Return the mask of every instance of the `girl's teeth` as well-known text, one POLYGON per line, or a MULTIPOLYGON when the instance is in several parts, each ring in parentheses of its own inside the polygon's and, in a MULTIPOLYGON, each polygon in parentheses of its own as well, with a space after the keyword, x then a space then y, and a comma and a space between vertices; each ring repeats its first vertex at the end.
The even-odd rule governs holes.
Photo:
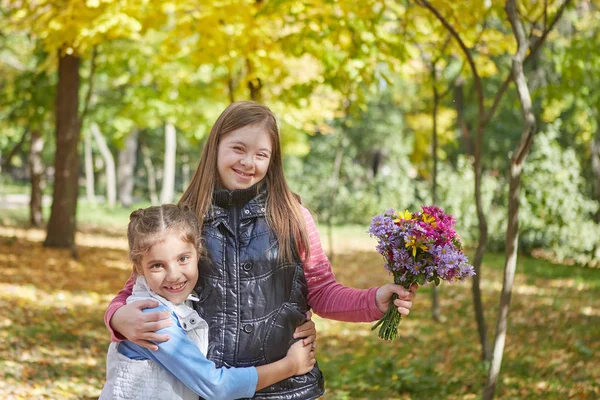
POLYGON ((167 288, 171 290, 175 290, 179 289, 184 286, 185 282, 184 282, 180 284, 175 286, 168 286, 167 288))

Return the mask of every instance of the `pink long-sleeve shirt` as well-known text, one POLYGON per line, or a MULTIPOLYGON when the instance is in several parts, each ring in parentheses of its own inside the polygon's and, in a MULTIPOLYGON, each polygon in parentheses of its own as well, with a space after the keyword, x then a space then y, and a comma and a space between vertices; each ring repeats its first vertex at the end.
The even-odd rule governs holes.
MULTIPOLYGON (((347 287, 337 282, 334 275, 329 261, 323 249, 315 222, 307 208, 301 207, 305 220, 309 237, 310 257, 303 266, 308 288, 308 295, 307 300, 309 305, 316 314, 324 318, 352 322, 371 322, 379 319, 384 315, 377 307, 375 297, 378 287, 373 287, 369 289, 356 289, 347 287)), ((136 278, 133 274, 128 280, 124 287, 110 303, 105 314, 105 323, 110 332, 113 341, 118 341, 126 339, 111 328, 110 321, 115 312, 126 303, 126 299, 132 294, 132 288, 136 278)))

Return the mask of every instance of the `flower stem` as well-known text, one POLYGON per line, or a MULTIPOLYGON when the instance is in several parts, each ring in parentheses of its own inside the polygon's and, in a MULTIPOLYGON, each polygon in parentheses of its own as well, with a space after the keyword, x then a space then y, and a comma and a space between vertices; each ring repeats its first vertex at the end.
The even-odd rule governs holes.
MULTIPOLYGON (((378 334, 379 338, 389 341, 396 339, 398 335, 398 327, 402 317, 394 303, 395 300, 398 299, 398 295, 394 293, 391 298, 388 309, 381 319, 370 329, 374 330, 380 327, 378 334)), ((414 282, 406 280, 403 282, 396 282, 395 278, 395 284, 400 284, 408 291, 414 282)))

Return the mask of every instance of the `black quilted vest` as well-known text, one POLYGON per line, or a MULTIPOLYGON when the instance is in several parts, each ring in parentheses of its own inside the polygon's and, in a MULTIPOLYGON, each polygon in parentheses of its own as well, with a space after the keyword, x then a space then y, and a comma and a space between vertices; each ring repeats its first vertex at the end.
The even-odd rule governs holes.
MULTIPOLYGON (((238 367, 257 366, 276 361, 284 357, 293 342, 293 333, 298 325, 304 323, 307 306, 307 285, 301 262, 283 263, 278 262, 278 247, 276 237, 267 224, 265 213, 266 186, 259 190, 255 186, 249 189, 233 191, 219 190, 215 195, 212 207, 204 218, 203 237, 209 260, 200 262, 197 290, 200 299, 196 309, 209 325, 209 344, 207 357, 219 367, 238 367)), ((316 399, 324 393, 324 384, 321 372, 316 365, 308 374, 289 378, 256 393, 254 399, 287 400, 316 399)))

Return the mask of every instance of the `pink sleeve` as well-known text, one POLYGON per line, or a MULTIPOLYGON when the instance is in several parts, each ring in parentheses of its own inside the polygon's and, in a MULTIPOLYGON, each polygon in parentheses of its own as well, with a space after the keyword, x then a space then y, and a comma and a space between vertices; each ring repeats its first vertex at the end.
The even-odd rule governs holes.
POLYGON ((135 274, 132 274, 127 281, 123 289, 120 290, 116 296, 111 302, 108 307, 105 314, 104 319, 105 324, 111 334, 111 340, 114 342, 119 342, 127 339, 118 332, 114 331, 110 325, 110 321, 115 312, 121 307, 125 305, 127 299, 132 293, 132 289, 136 278, 135 274))
POLYGON ((303 264, 308 287, 308 303, 315 313, 322 317, 336 320, 352 322, 370 322, 380 319, 384 314, 377 308, 375 297, 378 287, 367 289, 356 289, 347 287, 337 282, 334 275, 329 261, 323 249, 314 219, 306 208, 301 207, 306 223, 310 246, 310 258, 303 264))

